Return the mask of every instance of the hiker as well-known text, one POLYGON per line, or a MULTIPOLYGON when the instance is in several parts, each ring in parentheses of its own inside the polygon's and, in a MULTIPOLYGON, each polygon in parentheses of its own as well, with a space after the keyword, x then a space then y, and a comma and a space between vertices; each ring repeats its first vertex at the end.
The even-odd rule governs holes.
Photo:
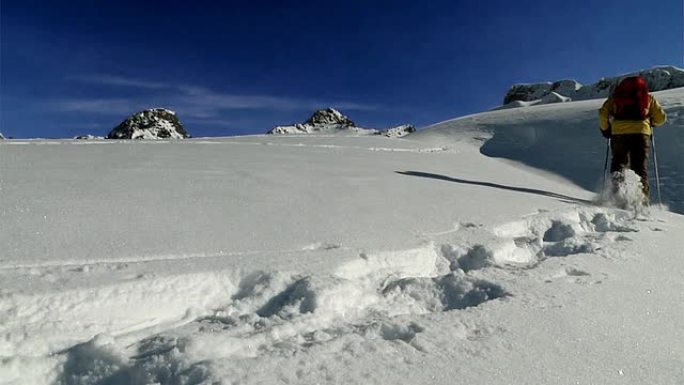
POLYGON ((648 205, 650 194, 648 175, 648 161, 649 143, 652 133, 652 127, 662 125, 666 120, 666 115, 662 107, 653 96, 649 94, 648 86, 644 78, 640 76, 630 76, 622 79, 618 82, 614 90, 599 110, 599 119, 601 132, 604 137, 610 139, 612 157, 610 169, 611 174, 615 176, 615 172, 624 170, 628 165, 641 179, 644 202, 648 205))

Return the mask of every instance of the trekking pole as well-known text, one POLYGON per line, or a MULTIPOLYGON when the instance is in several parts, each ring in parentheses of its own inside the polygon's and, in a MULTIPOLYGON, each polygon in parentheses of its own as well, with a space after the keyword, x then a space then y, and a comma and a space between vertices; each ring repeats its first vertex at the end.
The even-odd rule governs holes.
POLYGON ((655 173, 656 183, 659 203, 662 207, 662 201, 660 183, 658 167, 656 150, 654 137, 654 133, 652 132, 650 137, 651 141, 651 144, 653 152, 654 167, 655 173))
POLYGON ((605 198, 606 179, 608 164, 609 153, 610 149, 610 144, 611 140, 609 137, 606 142, 607 143, 606 148, 606 153, 604 165, 603 176, 603 181, 602 190, 601 194, 602 198, 605 198))

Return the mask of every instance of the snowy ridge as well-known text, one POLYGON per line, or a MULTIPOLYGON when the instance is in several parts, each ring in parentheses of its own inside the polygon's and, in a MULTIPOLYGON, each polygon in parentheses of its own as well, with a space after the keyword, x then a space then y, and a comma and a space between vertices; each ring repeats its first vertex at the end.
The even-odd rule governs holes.
POLYGON ((318 133, 323 134, 346 133, 362 135, 372 135, 377 134, 377 130, 348 126, 337 124, 318 124, 314 125, 308 124, 295 124, 290 126, 278 126, 267 133, 270 134, 291 135, 296 134, 314 134, 318 133))
POLYGON ((652 92, 684 87, 684 70, 673 66, 662 66, 614 77, 602 78, 596 83, 585 85, 573 80, 568 80, 531 84, 517 84, 511 87, 504 98, 503 107, 508 108, 522 107, 531 105, 564 102, 575 100, 583 100, 607 97, 617 81, 626 76, 640 75, 645 78, 652 92))

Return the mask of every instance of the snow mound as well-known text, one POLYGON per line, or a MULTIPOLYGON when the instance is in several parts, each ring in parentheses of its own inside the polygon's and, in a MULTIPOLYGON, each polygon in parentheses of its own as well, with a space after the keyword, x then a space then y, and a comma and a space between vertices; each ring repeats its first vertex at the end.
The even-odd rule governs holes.
MULTIPOLYGON (((639 75, 645 78, 652 92, 684 87, 684 70, 673 66, 663 66, 613 77, 603 78, 594 84, 585 85, 573 80, 564 80, 553 82, 546 82, 530 84, 517 84, 512 86, 504 97, 503 103, 507 108, 528 106, 531 104, 510 104, 516 101, 531 102, 545 98, 549 94, 555 93, 561 97, 566 97, 572 100, 583 100, 607 97, 614 86, 621 79, 627 76, 639 75)), ((552 97, 556 102, 561 101, 556 97, 552 97)))
POLYGON ((175 112, 164 108, 155 108, 141 111, 129 117, 116 127, 107 135, 107 139, 180 139, 189 138, 188 134, 178 119, 175 112))

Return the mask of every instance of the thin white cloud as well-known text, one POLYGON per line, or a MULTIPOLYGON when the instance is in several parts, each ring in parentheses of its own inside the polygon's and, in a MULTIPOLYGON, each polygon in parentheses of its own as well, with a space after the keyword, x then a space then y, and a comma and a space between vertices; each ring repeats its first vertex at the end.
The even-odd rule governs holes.
POLYGON ((161 93, 157 92, 125 99, 74 99, 58 101, 54 104, 57 110, 65 112, 83 112, 103 114, 129 114, 148 107, 151 101, 160 106, 166 106, 176 110, 183 116, 202 119, 213 119, 220 118, 227 112, 233 110, 291 111, 304 110, 310 111, 321 108, 332 107, 342 110, 367 111, 378 110, 377 106, 344 101, 339 102, 265 95, 250 95, 216 92, 204 87, 188 85, 172 85, 104 74, 92 75, 74 76, 73 79, 92 84, 101 85, 133 87, 149 91, 171 91, 161 93))
POLYGON ((57 111, 66 112, 72 112, 93 113, 106 115, 113 114, 128 114, 132 113, 131 109, 135 109, 135 102, 128 99, 66 99, 53 102, 52 105, 57 111))
POLYGON ((175 87, 162 83, 129 78, 105 74, 98 74, 96 75, 83 75, 71 76, 70 78, 84 83, 100 85, 104 85, 150 89, 150 90, 157 89, 162 89, 173 88, 175 87))
POLYGON ((330 107, 344 110, 367 111, 378 110, 377 106, 344 101, 339 102, 297 98, 287 98, 279 96, 251 95, 245 95, 222 93, 215 92, 201 87, 182 87, 183 93, 176 96, 174 101, 179 105, 186 107, 189 113, 195 113, 199 116, 208 117, 216 114, 224 110, 249 109, 274 110, 286 111, 309 110, 330 107))

